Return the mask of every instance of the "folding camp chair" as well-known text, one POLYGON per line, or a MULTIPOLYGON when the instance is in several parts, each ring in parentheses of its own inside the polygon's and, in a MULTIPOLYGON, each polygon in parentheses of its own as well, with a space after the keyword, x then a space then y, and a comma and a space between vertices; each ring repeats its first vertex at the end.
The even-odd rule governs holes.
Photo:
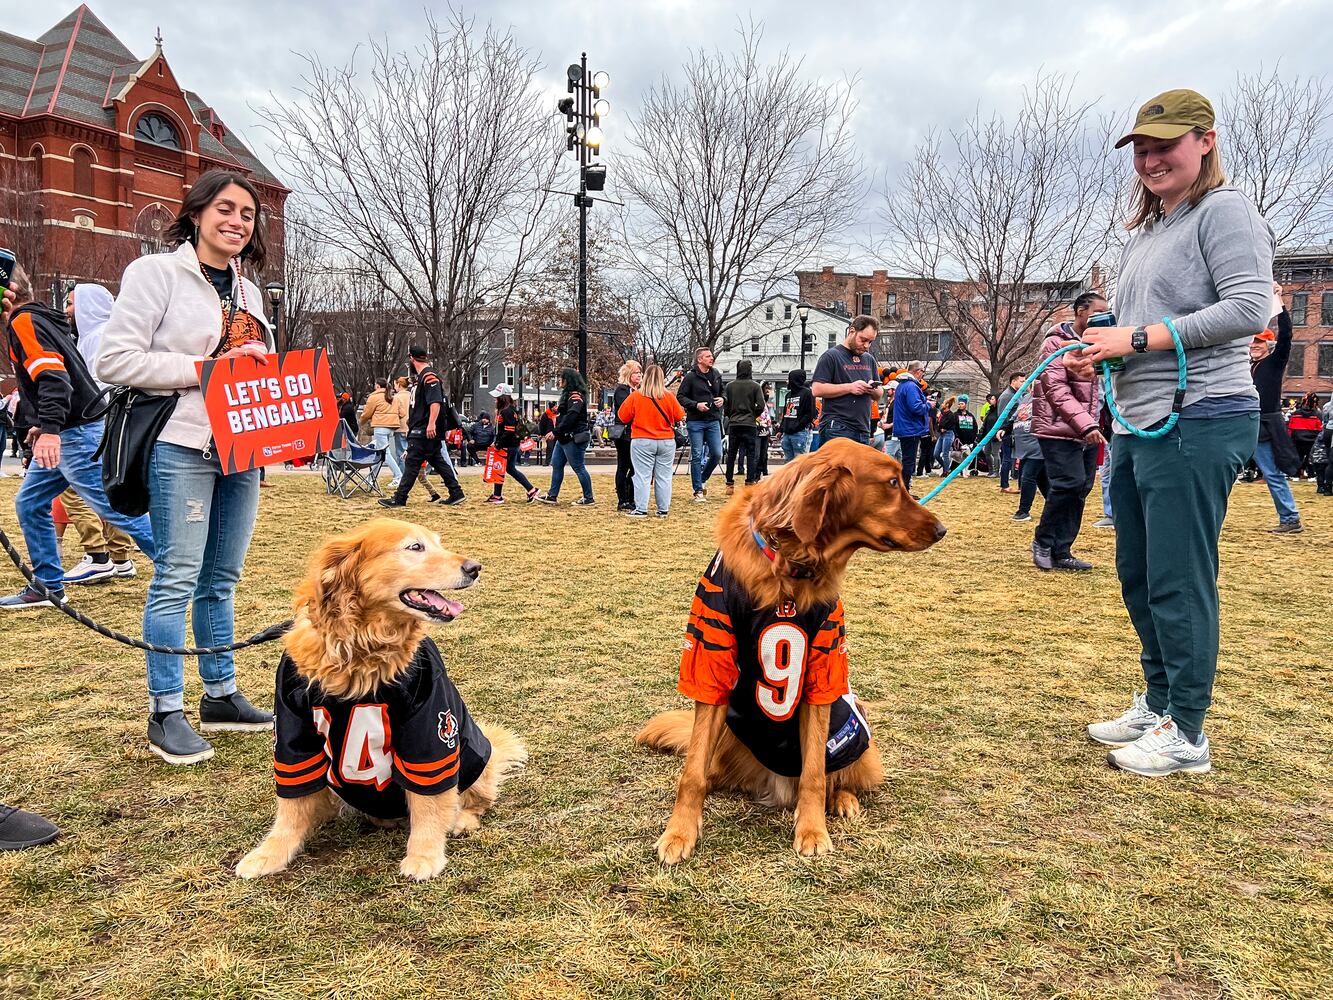
POLYGON ((343 422, 344 441, 342 446, 331 449, 326 453, 324 473, 326 493, 348 499, 358 494, 363 494, 369 497, 383 497, 377 479, 385 463, 386 448, 375 448, 362 445, 358 440, 354 430, 343 422))

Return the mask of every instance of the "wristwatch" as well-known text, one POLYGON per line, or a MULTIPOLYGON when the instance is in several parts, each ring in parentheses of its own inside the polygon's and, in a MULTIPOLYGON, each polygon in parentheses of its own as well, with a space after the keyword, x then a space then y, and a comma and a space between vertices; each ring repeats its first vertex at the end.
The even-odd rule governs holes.
POLYGON ((1146 327, 1140 326, 1135 328, 1131 336, 1131 344, 1134 352, 1138 353, 1142 353, 1146 352, 1148 348, 1147 341, 1146 327))

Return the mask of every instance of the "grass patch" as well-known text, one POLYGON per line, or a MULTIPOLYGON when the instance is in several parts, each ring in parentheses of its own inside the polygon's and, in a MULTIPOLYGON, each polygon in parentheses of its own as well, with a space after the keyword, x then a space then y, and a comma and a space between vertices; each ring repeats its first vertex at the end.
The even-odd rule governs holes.
MULTIPOLYGON (((7 719, 0 729, 0 801, 43 811, 66 831, 52 848, 0 855, 0 996, 22 998, 345 997, 688 998, 717 997, 1236 998, 1328 996, 1333 990, 1333 697, 1328 593, 1333 592, 1333 503, 1299 484, 1306 534, 1270 537, 1274 509, 1262 484, 1237 486, 1222 545, 1223 654, 1210 726, 1215 772, 1155 782, 1111 772, 1081 730, 1088 720, 1120 712, 1138 679, 1137 651, 1112 568, 1114 534, 1086 527, 1077 550, 1098 565, 1090 575, 1038 574, 1026 555, 1032 527, 1008 521, 1014 503, 988 480, 959 481, 933 504, 951 534, 924 555, 857 555, 845 591, 855 686, 868 703, 890 778, 859 820, 831 822, 836 854, 810 863, 791 853, 791 819, 731 798, 710 798, 698 856, 672 871, 657 866, 651 848, 668 815, 680 763, 635 749, 631 734, 654 711, 681 704, 673 689, 681 634, 694 586, 711 553, 714 505, 692 505, 681 478, 671 518, 633 524, 610 512, 611 478, 595 476, 599 508, 441 508, 415 500, 405 512, 486 566, 457 623, 432 630, 475 716, 508 724, 526 736, 533 758, 474 837, 454 843, 446 875, 422 887, 396 876, 405 835, 368 829, 347 816, 325 828, 285 876, 251 884, 230 872, 272 820, 268 738, 220 733, 211 763, 171 770, 146 754, 143 658, 46 611, 5 617, 0 660, 7 719)), ((240 635, 287 617, 291 591, 317 538, 379 512, 367 503, 329 500, 312 478, 281 475, 266 493, 236 608, 240 635)), ((97 619, 138 635, 147 566, 138 578, 70 592, 97 619)), ((241 688, 268 705, 277 646, 239 656, 241 688)), ((13 534, 15 480, 0 482, 0 525, 13 534)), ((0 583, 10 593, 21 579, 6 563, 0 583)), ((187 660, 187 705, 201 690, 187 660)))

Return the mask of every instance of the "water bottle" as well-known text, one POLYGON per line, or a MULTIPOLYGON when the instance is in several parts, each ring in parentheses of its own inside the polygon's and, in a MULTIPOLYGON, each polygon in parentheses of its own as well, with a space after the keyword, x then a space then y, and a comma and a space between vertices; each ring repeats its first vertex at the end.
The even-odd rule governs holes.
MULTIPOLYGON (((1125 367, 1124 357, 1113 357, 1094 362, 1094 368, 1100 375, 1105 371, 1116 373, 1123 371, 1125 367)), ((1116 327, 1116 319, 1113 312, 1107 311, 1093 314, 1089 319, 1088 327, 1116 327)))

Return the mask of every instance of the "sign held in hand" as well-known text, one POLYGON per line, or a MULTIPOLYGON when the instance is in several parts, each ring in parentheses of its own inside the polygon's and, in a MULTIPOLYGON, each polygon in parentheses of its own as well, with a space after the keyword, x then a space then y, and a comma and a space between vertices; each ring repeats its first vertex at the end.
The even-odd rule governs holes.
POLYGON ((204 400, 214 439, 214 448, 225 475, 316 454, 340 445, 343 438, 327 353, 322 347, 266 356, 267 364, 245 357, 210 360, 197 363, 204 400))

